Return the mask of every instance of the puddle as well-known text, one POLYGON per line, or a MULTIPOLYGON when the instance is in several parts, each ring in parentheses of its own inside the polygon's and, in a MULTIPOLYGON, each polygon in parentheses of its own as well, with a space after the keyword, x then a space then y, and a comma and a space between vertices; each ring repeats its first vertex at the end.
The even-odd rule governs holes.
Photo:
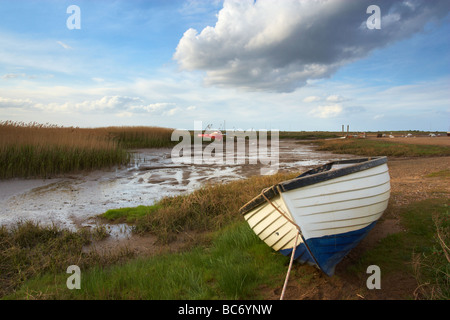
MULTIPOLYGON (((19 179, 0 181, 0 225, 9 225, 21 220, 38 221, 42 224, 55 224, 68 229, 74 229, 82 227, 96 227, 96 216, 110 209, 152 204, 163 197, 190 192, 204 184, 226 182, 260 174, 261 164, 253 165, 248 164, 240 165, 186 165, 174 164, 170 156, 171 149, 144 149, 135 151, 135 160, 132 164, 113 169, 44 180, 29 180, 19 179)), ((313 147, 289 141, 280 141, 279 156, 279 170, 290 170, 303 171, 309 167, 340 159, 351 158, 351 155, 334 155, 330 153, 315 151, 313 147)), ((106 225, 112 237, 123 238, 129 237, 131 230, 125 225, 106 225)))

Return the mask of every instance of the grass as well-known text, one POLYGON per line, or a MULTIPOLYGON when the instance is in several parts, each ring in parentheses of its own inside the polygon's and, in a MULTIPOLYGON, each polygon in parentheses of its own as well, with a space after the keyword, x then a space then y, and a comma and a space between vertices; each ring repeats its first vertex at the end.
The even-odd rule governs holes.
MULTIPOLYGON (((117 211, 117 215, 109 213, 111 219, 122 219, 136 216, 135 225, 143 223, 149 228, 147 232, 157 233, 165 241, 169 240, 164 232, 160 234, 160 225, 171 226, 175 238, 179 231, 207 231, 208 237, 198 237, 198 241, 191 242, 192 246, 177 253, 156 253, 151 256, 117 258, 84 253, 81 249, 91 236, 29 225, 10 231, 3 228, 0 233, 2 292, 9 292, 5 299, 25 299, 29 298, 46 299, 263 299, 264 294, 261 288, 281 287, 287 268, 288 258, 276 253, 260 240, 237 213, 238 208, 255 193, 251 190, 269 185, 284 177, 279 175, 275 177, 256 177, 241 181, 230 182, 227 189, 223 190, 214 185, 188 195, 168 198, 149 210, 139 207, 133 212, 132 208, 117 211), (73 264, 80 266, 82 275, 81 290, 68 290, 66 286, 66 267, 73 264), (222 204, 222 197, 225 202, 236 197, 237 192, 248 195, 229 203, 230 213, 222 204), (201 211, 205 217, 203 221, 198 215, 201 211), (160 222, 149 223, 150 218, 160 222), (171 217, 163 216, 170 211, 171 217), (203 194, 208 200, 203 201, 203 194)), ((343 272, 366 275, 366 266, 374 264, 381 268, 384 279, 401 273, 417 279, 417 297, 423 299, 449 299, 449 276, 450 268, 448 243, 450 239, 448 200, 444 197, 412 203, 405 207, 396 208, 404 231, 389 235, 381 240, 376 246, 364 252, 357 261, 343 272)), ((302 279, 291 280, 314 286, 314 282, 306 281, 312 274, 301 273, 302 279)))
POLYGON ((96 266, 87 270, 81 269, 82 284, 80 290, 67 290, 66 285, 67 274, 62 271, 56 274, 46 274, 29 281, 7 299, 19 299, 29 297, 31 292, 34 297, 49 299, 179 299, 187 300, 208 299, 235 299, 258 298, 256 291, 260 285, 279 285, 285 272, 287 260, 284 256, 272 253, 270 248, 260 241, 246 223, 242 221, 231 225, 216 234, 210 246, 206 247, 197 247, 185 252, 174 254, 160 254, 155 256, 136 258, 123 264, 106 267, 96 266))
MULTIPOLYGON (((242 219, 229 224, 214 232, 210 242, 199 245, 178 253, 159 253, 151 256, 132 258, 125 262, 117 263, 98 263, 93 260, 81 267, 81 290, 68 290, 66 284, 67 276, 64 264, 59 268, 38 274, 26 281, 13 293, 3 298, 10 299, 24 299, 28 298, 49 299, 169 299, 173 300, 248 299, 264 299, 264 288, 280 288, 283 282, 289 258, 275 252, 257 237, 242 219)), ((366 274, 367 265, 378 265, 382 271, 382 280, 400 274, 406 274, 417 279, 416 298, 449 300, 449 276, 450 268, 448 243, 450 239, 448 205, 447 198, 436 198, 413 203, 399 211, 404 231, 390 235, 384 238, 373 248, 364 252, 357 262, 347 268, 346 272, 353 274, 366 274)), ((315 286, 310 273, 301 273, 301 279, 292 279, 292 284, 299 281, 305 291, 312 290, 304 287, 310 285, 315 286)), ((412 298, 414 292, 405 292, 405 298, 409 293, 412 298)))
POLYGON ((305 131, 301 131, 297 132, 293 131, 281 131, 279 134, 279 138, 282 139, 306 140, 326 139, 331 138, 337 138, 343 135, 341 132, 337 132, 315 131, 309 132, 305 131))
POLYGON ((237 213, 242 205, 248 202, 264 188, 271 186, 281 181, 296 177, 295 173, 281 173, 271 176, 259 176, 223 184, 208 185, 200 188, 187 195, 182 195, 163 198, 153 206, 140 206, 136 208, 128 208, 108 211, 101 216, 118 222, 125 221, 135 221, 134 232, 140 234, 149 232, 156 235, 161 243, 168 243, 174 240, 178 232, 193 231, 215 231, 241 218, 237 213))
POLYGON ((438 177, 439 178, 446 178, 446 179, 450 178, 450 169, 445 169, 440 171, 431 173, 426 176, 427 177, 434 178, 438 177))
POLYGON ((115 262, 119 259, 119 255, 110 257, 106 259, 95 253, 86 253, 82 250, 84 246, 89 244, 93 241, 105 237, 105 233, 102 228, 98 228, 91 232, 84 230, 74 232, 67 230, 63 230, 55 226, 41 226, 36 223, 27 221, 21 222, 12 228, 7 228, 3 225, 0 229, 0 296, 9 293, 18 287, 24 282, 47 273, 57 273, 63 270, 65 271, 68 266, 73 265, 84 267, 97 264, 101 265, 115 262))
POLYGON ((136 207, 131 207, 115 209, 111 209, 100 215, 100 217, 110 222, 119 223, 134 223, 139 219, 147 215, 151 214, 162 207, 158 204, 150 206, 143 206, 143 205, 136 207))
POLYGON ((109 137, 110 137, 119 144, 118 145, 125 149, 146 148, 156 148, 171 147, 178 143, 177 141, 173 142, 171 139, 173 129, 168 128, 136 126, 138 127, 113 127, 101 128, 101 130, 106 131, 109 137))
POLYGON ((56 175, 81 171, 99 169, 126 164, 131 160, 131 156, 127 149, 134 148, 156 148, 174 145, 171 139, 172 129, 152 127, 130 127, 84 128, 63 127, 46 124, 13 122, 4 120, 0 125, 0 179, 6 179, 18 177, 39 177, 46 178, 56 175))
POLYGON ((314 142, 319 145, 318 151, 332 151, 333 153, 344 154, 351 154, 365 156, 376 156, 407 157, 442 156, 450 156, 450 147, 446 146, 427 145, 411 144, 395 142, 381 141, 366 139, 339 139, 337 140, 323 140, 314 142))
POLYGON ((377 264, 384 274, 393 274, 406 273, 416 278, 420 294, 415 298, 424 299, 450 299, 450 251, 448 247, 450 240, 450 224, 447 198, 435 198, 413 203, 402 209, 400 213, 402 226, 405 228, 405 232, 394 233, 382 239, 376 247, 365 252, 358 263, 348 268, 351 273, 363 273, 368 265, 377 264))

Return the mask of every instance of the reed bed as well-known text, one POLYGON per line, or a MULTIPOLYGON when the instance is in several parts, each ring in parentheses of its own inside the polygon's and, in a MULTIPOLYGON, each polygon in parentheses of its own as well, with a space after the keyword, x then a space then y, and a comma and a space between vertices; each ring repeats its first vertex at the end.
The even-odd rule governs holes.
POLYGON ((174 129, 166 128, 137 126, 139 127, 111 127, 103 128, 107 135, 115 141, 122 147, 127 149, 140 148, 160 148, 172 146, 179 142, 171 142, 171 136, 174 129))
POLYGON ((146 148, 165 147, 172 143, 170 139, 172 130, 167 128, 147 127, 123 127, 85 128, 65 127, 48 124, 29 123, 6 121, 1 121, 0 126, 0 179, 7 179, 17 177, 38 177, 47 178, 55 175, 86 170, 92 170, 126 164, 131 160, 131 156, 127 149, 132 148, 146 148))

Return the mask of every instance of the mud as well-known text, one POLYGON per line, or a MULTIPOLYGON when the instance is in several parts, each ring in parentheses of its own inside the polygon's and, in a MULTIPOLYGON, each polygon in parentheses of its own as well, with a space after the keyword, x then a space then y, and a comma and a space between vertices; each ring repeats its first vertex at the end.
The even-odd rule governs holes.
MULTIPOLYGON (((142 149, 133 151, 136 159, 128 166, 117 167, 107 170, 62 176, 44 180, 19 179, 0 181, 0 225, 10 225, 22 220, 38 221, 42 224, 55 224, 63 228, 72 229, 83 227, 92 227, 99 223, 96 217, 109 209, 142 205, 150 205, 163 197, 191 192, 205 183, 221 183, 261 174, 262 163, 249 164, 249 159, 257 155, 246 154, 247 163, 231 165, 224 164, 218 165, 174 164, 171 158, 171 149, 142 149)), ((355 157, 350 155, 336 155, 326 152, 317 152, 312 145, 299 144, 294 141, 280 141, 279 154, 279 171, 289 170, 302 171, 314 166, 333 160, 355 157)), ((126 238, 131 234, 127 225, 107 225, 112 237, 126 238)))

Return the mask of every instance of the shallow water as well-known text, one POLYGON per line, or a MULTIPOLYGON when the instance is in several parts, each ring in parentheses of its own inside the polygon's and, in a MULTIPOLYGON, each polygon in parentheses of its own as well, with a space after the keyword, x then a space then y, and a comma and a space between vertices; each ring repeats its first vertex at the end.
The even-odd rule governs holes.
MULTIPOLYGON (((96 216, 110 209, 143 205, 150 205, 165 196, 175 195, 190 192, 206 183, 226 182, 260 174, 261 164, 228 165, 204 165, 174 164, 171 158, 171 149, 144 149, 135 151, 135 160, 132 164, 108 170, 90 172, 83 174, 74 174, 52 179, 19 179, 0 181, 0 225, 10 225, 22 220, 38 221, 42 224, 55 224, 64 228, 73 229, 81 227, 91 227, 97 224, 96 216)), ((288 141, 280 141, 279 154, 279 170, 287 170, 304 171, 310 167, 334 160, 351 158, 351 155, 335 155, 325 152, 318 152, 311 146, 288 141)), ((128 236, 131 230, 125 225, 107 225, 111 235, 118 238, 128 236)))

